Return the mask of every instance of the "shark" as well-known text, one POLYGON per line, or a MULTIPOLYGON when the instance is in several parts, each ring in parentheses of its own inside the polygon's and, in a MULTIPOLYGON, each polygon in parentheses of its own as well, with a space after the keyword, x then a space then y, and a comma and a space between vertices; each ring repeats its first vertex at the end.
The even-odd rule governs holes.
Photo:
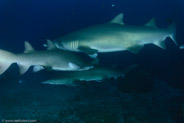
POLYGON ((155 19, 154 18, 152 19, 144 25, 142 26, 126 25, 123 20, 123 13, 120 13, 109 22, 88 27, 69 33, 54 40, 53 41, 57 48, 62 49, 69 50, 77 52, 82 52, 86 53, 91 56, 96 56, 98 52, 102 53, 111 52, 122 51, 127 50, 135 54, 137 54, 145 44, 154 44, 164 49, 165 49, 165 45, 164 40, 168 37, 169 37, 177 44, 175 40, 175 24, 173 24, 166 28, 158 28, 155 23, 155 19))
POLYGON ((51 43, 53 42, 47 42, 48 47, 47 50, 37 51, 33 49, 29 42, 25 41, 24 43, 25 47, 25 49, 24 53, 21 53, 17 54, 4 50, 0 49, 0 74, 4 73, 9 67, 12 63, 17 63, 18 67, 19 65, 19 70, 20 74, 24 74, 30 67, 31 66, 33 66, 33 71, 36 72, 37 72, 43 69, 49 70, 62 71, 76 71, 87 70, 93 68, 93 65, 83 58, 75 53, 75 52, 57 49, 54 44, 51 43))
POLYGON ((104 67, 97 66, 91 69, 84 71, 64 72, 66 73, 61 72, 57 73, 52 76, 47 80, 40 83, 44 84, 61 85, 77 86, 77 82, 82 82, 86 81, 88 82, 90 81, 101 82, 106 79, 111 78, 112 78, 116 79, 120 77, 124 78, 125 77, 127 73, 137 66, 138 65, 131 65, 123 70, 119 70, 114 68, 104 67))

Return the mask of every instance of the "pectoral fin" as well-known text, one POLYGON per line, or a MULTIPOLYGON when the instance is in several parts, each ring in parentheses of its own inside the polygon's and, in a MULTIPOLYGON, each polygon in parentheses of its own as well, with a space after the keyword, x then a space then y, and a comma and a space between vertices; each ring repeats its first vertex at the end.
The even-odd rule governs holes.
POLYGON ((155 42, 154 44, 163 49, 166 49, 166 46, 164 41, 159 41, 161 42, 155 42))
POLYGON ((21 75, 25 73, 26 73, 26 72, 29 68, 29 66, 24 66, 20 64, 18 64, 19 68, 19 71, 21 75))
POLYGON ((80 67, 79 66, 75 64, 70 62, 69 64, 68 64, 70 68, 75 69, 79 69, 80 67))
POLYGON ((33 67, 33 72, 38 72, 44 69, 44 67, 42 66, 37 66, 39 65, 33 67))

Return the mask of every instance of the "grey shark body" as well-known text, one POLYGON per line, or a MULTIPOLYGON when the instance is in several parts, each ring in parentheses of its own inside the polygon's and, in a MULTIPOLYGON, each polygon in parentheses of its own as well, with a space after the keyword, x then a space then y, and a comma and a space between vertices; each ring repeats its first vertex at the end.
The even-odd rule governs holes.
POLYGON ((63 85, 73 85, 77 84, 74 82, 79 81, 93 81, 100 82, 104 80, 104 79, 111 78, 115 78, 115 79, 119 77, 124 77, 129 71, 133 69, 136 65, 129 66, 131 67, 126 68, 122 71, 112 68, 96 67, 93 68, 86 71, 73 72, 61 73, 57 74, 54 76, 53 76, 48 80, 41 83, 46 84, 63 85))
POLYGON ((44 82, 41 83, 46 84, 63 85, 75 85, 75 82, 78 81, 95 81, 99 82, 106 78, 110 78, 113 77, 115 78, 120 76, 124 74, 120 71, 115 70, 111 69, 103 68, 94 68, 89 70, 88 70, 84 72, 85 71, 73 72, 67 72, 59 74, 52 78, 44 82))
POLYGON ((39 51, 35 51, 32 47, 28 42, 25 42, 25 49, 24 53, 19 54, 15 54, 4 50, 0 50, 0 58, 1 56, 0 63, 0 74, 4 73, 4 71, 6 71, 12 63, 17 63, 19 67, 20 73, 23 74, 28 70, 30 66, 34 66, 33 70, 35 71, 35 72, 45 68, 49 70, 68 71, 75 71, 86 70, 92 68, 92 65, 86 61, 81 57, 72 52, 64 50, 60 50, 54 47, 55 46, 50 43, 52 42, 48 42, 48 50, 39 51))
POLYGON ((175 42, 174 38, 175 30, 175 26, 173 25, 165 29, 160 29, 155 26, 154 19, 153 19, 143 26, 137 26, 125 25, 123 21, 123 14, 120 14, 117 16, 112 20, 108 23, 97 25, 79 30, 72 33, 70 33, 59 38, 53 41, 58 48, 70 50, 78 52, 84 52, 88 54, 93 54, 99 52, 109 52, 122 51, 127 50, 134 53, 138 53, 143 46, 150 43, 154 44, 162 48, 165 48, 164 43, 163 41, 167 38, 165 37, 171 37, 175 42))

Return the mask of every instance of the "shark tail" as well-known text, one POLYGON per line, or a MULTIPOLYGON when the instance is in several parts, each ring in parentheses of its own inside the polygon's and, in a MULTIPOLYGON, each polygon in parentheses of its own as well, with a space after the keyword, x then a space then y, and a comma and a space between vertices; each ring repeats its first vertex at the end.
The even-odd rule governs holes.
POLYGON ((178 45, 176 41, 176 26, 174 22, 173 24, 168 27, 167 29, 170 33, 170 36, 169 36, 174 42, 178 47, 178 45))
POLYGON ((0 61, 0 75, 4 73, 10 66, 13 62, 14 64, 14 59, 13 59, 15 56, 16 55, 8 51, 2 50, 0 50, 0 58, 1 56, 0 61))

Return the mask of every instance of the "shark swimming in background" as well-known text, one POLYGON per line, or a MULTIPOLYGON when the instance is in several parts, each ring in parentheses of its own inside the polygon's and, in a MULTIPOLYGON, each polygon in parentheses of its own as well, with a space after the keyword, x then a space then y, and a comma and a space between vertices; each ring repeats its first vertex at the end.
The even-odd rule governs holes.
POLYGON ((60 85, 64 85, 75 86, 77 81, 92 81, 101 82, 105 79, 112 78, 124 77, 127 73, 137 66, 138 65, 132 65, 128 67, 121 71, 113 68, 96 67, 95 67, 91 69, 85 71, 71 72, 64 72, 56 74, 49 79, 49 80, 42 82, 42 84, 47 84, 60 85))
POLYGON ((26 41, 25 44, 25 49, 24 53, 19 54, 15 54, 8 51, 2 50, 0 50, 0 74, 4 73, 9 67, 12 63, 17 63, 19 67, 20 74, 23 74, 28 70, 30 66, 33 66, 33 71, 36 72, 43 69, 61 71, 76 71, 87 70, 93 67, 90 63, 78 55, 74 52, 63 50, 58 49, 52 44, 53 43, 48 41, 48 50, 39 51, 35 51, 30 44, 26 41))
POLYGON ((95 56, 96 53, 101 52, 109 52, 122 51, 127 50, 135 54, 139 52, 142 47, 146 44, 154 44, 162 48, 165 48, 165 45, 164 40, 168 37, 170 37, 176 44, 175 39, 175 26, 174 24, 165 29, 156 27, 154 19, 151 20, 146 24, 142 26, 138 26, 128 25, 124 24, 123 19, 123 14, 121 13, 109 22, 104 24, 101 24, 89 27, 70 33, 59 38, 53 41, 57 48, 61 49, 65 49, 78 52, 83 52, 89 54, 87 55, 95 56))

